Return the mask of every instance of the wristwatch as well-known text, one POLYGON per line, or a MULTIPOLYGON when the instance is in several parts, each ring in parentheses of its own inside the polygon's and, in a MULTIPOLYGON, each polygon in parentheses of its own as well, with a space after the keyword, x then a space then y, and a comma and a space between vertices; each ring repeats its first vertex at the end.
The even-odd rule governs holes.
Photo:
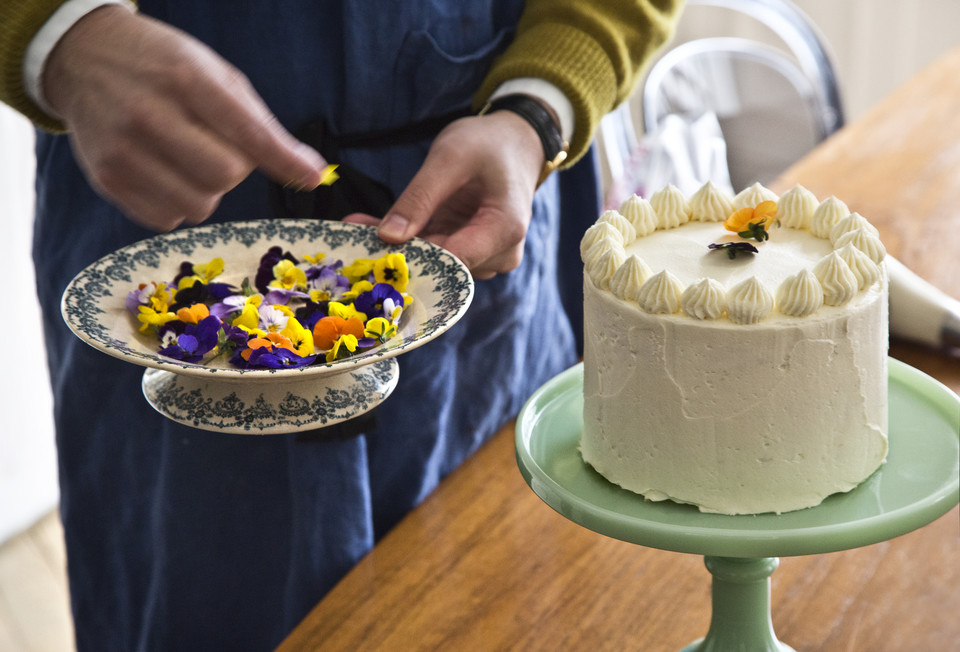
POLYGON ((521 94, 512 94, 499 97, 487 103, 477 115, 483 115, 503 110, 510 111, 524 118, 535 130, 541 142, 545 158, 545 162, 537 183, 538 188, 549 176, 567 157, 570 145, 563 139, 560 129, 550 112, 537 100, 530 96, 521 94))

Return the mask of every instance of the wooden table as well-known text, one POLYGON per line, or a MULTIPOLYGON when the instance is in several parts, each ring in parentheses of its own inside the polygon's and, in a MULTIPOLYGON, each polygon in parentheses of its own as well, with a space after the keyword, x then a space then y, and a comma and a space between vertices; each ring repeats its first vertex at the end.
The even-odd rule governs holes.
MULTIPOLYGON (((509 423, 394 529, 306 618, 281 646, 281 650, 632 650, 675 652, 707 632, 710 616, 710 578, 701 557, 650 549, 610 539, 575 525, 544 505, 523 481, 514 461, 513 423, 509 423)), ((951 296, 960 297, 960 48, 936 62, 858 121, 842 130, 781 177, 774 186, 781 191, 799 182, 822 198, 834 194, 878 226, 889 252, 951 296)), ((956 507, 934 523, 893 540, 849 551, 783 559, 772 579, 772 614, 777 636, 798 651, 943 652, 960 649, 960 528, 956 507)), ((895 341, 890 353, 960 392, 960 356, 895 341)))

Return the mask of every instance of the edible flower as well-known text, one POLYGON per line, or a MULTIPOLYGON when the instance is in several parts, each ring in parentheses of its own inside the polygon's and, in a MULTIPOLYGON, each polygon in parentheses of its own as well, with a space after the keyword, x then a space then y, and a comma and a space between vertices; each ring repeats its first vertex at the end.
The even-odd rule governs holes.
POLYGON ((375 260, 369 259, 358 258, 352 264, 344 266, 340 271, 348 280, 351 285, 363 280, 370 280, 368 277, 373 273, 375 260))
POLYGON ((303 327, 296 318, 292 317, 287 319, 286 325, 279 334, 291 342, 291 350, 301 356, 307 356, 313 354, 315 349, 315 344, 313 335, 311 331, 303 327))
POLYGON ((709 249, 720 250, 725 250, 730 259, 735 259, 739 253, 745 253, 754 254, 760 251, 753 245, 748 242, 725 242, 723 243, 713 243, 708 245, 709 249))
POLYGON ((396 324, 382 317, 376 317, 368 321, 364 329, 364 334, 368 337, 373 339, 380 343, 383 343, 396 334, 397 330, 396 324))
POLYGON ((337 339, 331 348, 326 354, 326 362, 334 362, 348 357, 356 351, 359 345, 358 338, 351 334, 344 334, 337 339))
POLYGON ((760 242, 769 239, 767 228, 774 224, 777 211, 777 204, 773 201, 763 201, 754 208, 746 207, 736 211, 722 224, 727 230, 735 232, 741 237, 748 239, 753 238, 760 242))
POLYGON ((210 315, 209 307, 202 303, 197 303, 189 307, 181 308, 176 313, 177 319, 184 322, 192 324, 196 324, 210 315))
POLYGON ((218 345, 221 326, 220 320, 213 316, 209 316, 196 323, 182 323, 183 331, 177 335, 177 329, 170 328, 164 335, 163 340, 166 346, 159 351, 160 355, 192 363, 199 362, 204 356, 218 345))
POLYGON ((358 318, 362 324, 368 317, 365 313, 360 311, 356 308, 354 303, 343 303, 334 301, 330 301, 328 305, 328 315, 333 316, 340 317, 347 320, 358 318))
POLYGON ((329 186, 339 179, 339 175, 335 172, 339 165, 335 164, 328 164, 322 171, 320 185, 329 186))
POLYGON ((395 287, 398 292, 405 292, 409 281, 409 270, 405 260, 405 256, 401 253, 390 253, 376 260, 373 267, 374 276, 377 283, 387 283, 395 287))
POLYGON ((368 291, 361 293, 354 301, 354 307, 369 318, 378 317, 384 317, 392 321, 400 316, 404 303, 404 298, 395 287, 387 283, 377 283, 368 291))
POLYGON ((283 259, 276 264, 272 269, 274 276, 274 280, 267 284, 269 288, 281 288, 287 290, 292 290, 296 288, 305 288, 307 281, 306 272, 289 259, 283 259))
POLYGON ((137 318, 141 323, 140 331, 145 333, 151 328, 158 328, 166 323, 177 319, 177 315, 167 311, 158 311, 149 306, 139 306, 137 318))
POLYGON ((313 328, 313 336, 316 349, 323 350, 330 350, 343 335, 352 335, 356 339, 364 336, 364 328, 363 321, 357 318, 345 319, 334 316, 328 316, 319 320, 313 328))

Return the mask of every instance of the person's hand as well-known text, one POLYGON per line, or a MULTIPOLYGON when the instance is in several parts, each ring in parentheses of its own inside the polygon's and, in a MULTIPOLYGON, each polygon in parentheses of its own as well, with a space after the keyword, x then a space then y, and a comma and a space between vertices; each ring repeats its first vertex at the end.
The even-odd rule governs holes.
POLYGON ((543 150, 536 132, 523 118, 511 112, 501 111, 478 117, 463 118, 450 124, 437 136, 422 166, 382 221, 360 214, 346 216, 345 221, 379 225, 378 235, 387 243, 401 243, 418 236, 446 248, 465 263, 475 278, 486 279, 516 268, 521 262, 524 243, 532 211, 532 199, 544 160, 543 150))
POLYGON ((182 223, 197 224, 213 214, 223 195, 258 168, 276 181, 302 188, 317 187, 326 163, 318 153, 293 138, 280 124, 240 72, 199 41, 167 25, 115 5, 98 8, 77 22, 60 40, 48 58, 43 81, 45 98, 69 128, 75 156, 93 188, 137 223, 157 231, 169 231, 182 223))

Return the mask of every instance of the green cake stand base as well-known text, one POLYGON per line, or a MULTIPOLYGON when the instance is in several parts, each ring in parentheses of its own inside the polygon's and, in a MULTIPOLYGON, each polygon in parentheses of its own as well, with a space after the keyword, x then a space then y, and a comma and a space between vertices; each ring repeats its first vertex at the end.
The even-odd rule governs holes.
POLYGON ((779 557, 825 553, 865 546, 899 536, 919 528, 942 516, 960 501, 960 397, 920 371, 891 358, 889 365, 890 442, 887 463, 852 492, 831 496, 817 507, 781 514, 730 516, 701 513, 693 506, 650 501, 610 483, 583 462, 578 449, 582 421, 582 364, 571 368, 539 388, 520 412, 516 430, 516 453, 519 469, 532 490, 559 514, 595 532, 632 543, 677 552, 703 555, 713 583, 711 624, 705 637, 686 647, 682 652, 716 652, 734 650, 793 652, 773 632, 770 603, 770 577, 779 564, 779 557))

